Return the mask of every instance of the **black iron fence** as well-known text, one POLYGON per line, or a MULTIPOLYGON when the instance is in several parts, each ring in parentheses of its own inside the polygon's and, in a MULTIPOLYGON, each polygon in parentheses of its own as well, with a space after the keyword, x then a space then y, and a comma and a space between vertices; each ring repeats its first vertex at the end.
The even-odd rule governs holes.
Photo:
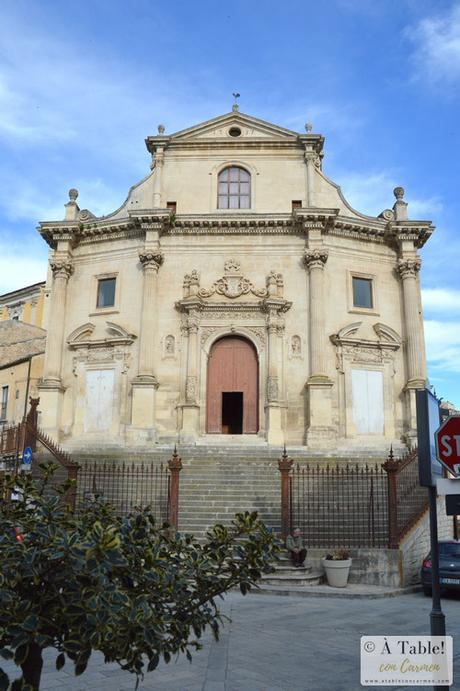
POLYGON ((387 482, 386 473, 380 465, 327 465, 319 464, 294 465, 290 478, 291 527, 300 527, 308 546, 329 547, 382 547, 388 544, 388 519, 387 482))
POLYGON ((424 513, 427 507, 426 491, 419 486, 417 454, 415 450, 401 459, 395 460, 392 453, 384 464, 314 463, 294 464, 285 453, 279 464, 281 475, 281 509, 284 534, 298 526, 305 537, 306 545, 313 547, 391 547, 396 548, 405 534, 424 513))
POLYGON ((96 461, 82 462, 78 471, 76 493, 76 510, 78 511, 95 501, 102 500, 110 502, 118 515, 123 516, 139 508, 149 507, 154 515, 157 521, 161 523, 168 520, 169 512, 170 484, 170 472, 167 465, 162 463, 127 461, 96 461))

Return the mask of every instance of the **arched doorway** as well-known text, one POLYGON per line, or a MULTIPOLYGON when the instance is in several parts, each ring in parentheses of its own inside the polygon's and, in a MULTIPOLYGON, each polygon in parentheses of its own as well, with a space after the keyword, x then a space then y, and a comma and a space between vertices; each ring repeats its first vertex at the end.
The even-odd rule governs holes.
POLYGON ((255 348, 247 339, 237 336, 223 337, 214 343, 209 354, 207 377, 207 432, 225 434, 249 434, 258 432, 258 360, 255 348))

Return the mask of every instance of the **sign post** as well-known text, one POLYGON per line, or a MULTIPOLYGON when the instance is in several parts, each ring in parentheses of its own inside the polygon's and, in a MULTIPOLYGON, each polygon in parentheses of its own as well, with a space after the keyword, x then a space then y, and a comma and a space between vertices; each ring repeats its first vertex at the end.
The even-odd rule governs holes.
MULTIPOLYGON (((440 424, 440 417, 439 400, 427 389, 416 390, 417 435, 418 441, 419 475, 420 485, 428 488, 430 528, 431 561, 432 565, 432 607, 430 615, 431 636, 446 636, 445 616, 441 608, 439 572, 439 554, 437 520, 437 502, 436 479, 442 477, 442 468, 437 458, 435 436, 440 424)), ((449 691, 447 686, 435 686, 434 691, 449 691)))
POLYGON ((23 464, 28 465, 31 463, 32 459, 32 455, 33 455, 31 447, 26 447, 23 452, 22 460, 23 464))

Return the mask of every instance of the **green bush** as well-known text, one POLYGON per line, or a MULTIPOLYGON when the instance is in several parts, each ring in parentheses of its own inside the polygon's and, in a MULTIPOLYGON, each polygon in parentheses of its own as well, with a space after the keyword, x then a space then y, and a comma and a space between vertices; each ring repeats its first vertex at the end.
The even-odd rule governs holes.
POLYGON ((0 655, 20 667, 23 675, 11 684, 5 672, 0 669, 0 690, 39 690, 43 649, 52 647, 57 651, 56 668, 61 669, 69 659, 78 675, 84 673, 93 650, 101 651, 106 662, 117 662, 121 668, 135 674, 138 684, 144 673, 155 669, 162 657, 168 663, 173 655, 182 651, 191 660, 191 650, 201 648, 199 640, 208 625, 217 639, 222 620, 215 598, 235 586, 245 595, 264 573, 270 572, 278 551, 277 542, 254 513, 237 514, 230 529, 217 525, 210 530, 205 544, 201 545, 193 537, 177 538, 166 526, 157 526, 147 507, 125 518, 117 518, 109 504, 96 503, 77 515, 72 513, 62 500, 70 484, 62 485, 58 495, 50 496, 44 492, 56 467, 41 465, 42 479, 38 483, 28 475, 5 479, 1 497, 9 496, 12 489, 19 490, 19 501, 0 499, 0 655), (22 542, 16 538, 16 529, 22 535, 22 542))

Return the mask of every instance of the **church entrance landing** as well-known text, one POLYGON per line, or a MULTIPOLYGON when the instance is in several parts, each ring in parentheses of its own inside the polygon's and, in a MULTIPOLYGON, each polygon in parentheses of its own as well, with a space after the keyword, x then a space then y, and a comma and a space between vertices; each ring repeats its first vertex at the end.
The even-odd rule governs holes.
POLYGON ((208 362, 207 385, 207 432, 215 434, 256 434, 258 430, 258 362, 256 350, 248 340, 242 337, 231 336, 222 338, 215 342, 211 349, 208 362))

